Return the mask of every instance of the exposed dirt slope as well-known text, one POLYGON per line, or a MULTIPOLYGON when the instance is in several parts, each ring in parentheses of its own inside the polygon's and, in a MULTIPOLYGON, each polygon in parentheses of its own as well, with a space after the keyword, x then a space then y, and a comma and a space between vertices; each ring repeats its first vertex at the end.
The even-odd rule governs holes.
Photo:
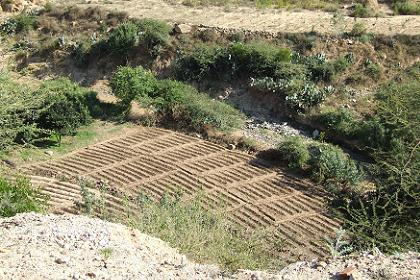
MULTIPOLYGON (((98 1, 85 1, 84 4, 77 0, 68 0, 65 4, 76 4, 82 6, 104 6, 114 11, 123 11, 134 17, 146 17, 164 20, 171 22, 183 23, 230 29, 239 29, 272 33, 284 32, 287 33, 301 33, 315 31, 322 34, 333 34, 351 30, 355 22, 354 18, 346 16, 341 18, 334 24, 333 14, 320 11, 290 11, 270 9, 259 9, 247 7, 234 7, 230 9, 223 7, 190 7, 178 4, 171 4, 163 0, 136 0, 124 1, 118 0, 106 2, 98 1)), ((357 19, 357 22, 362 22, 367 26, 367 31, 377 34, 393 35, 397 34, 414 35, 420 34, 420 16, 391 16, 389 17, 369 18, 357 19)))
MULTIPOLYGON (((105 180, 111 188, 130 196, 136 196, 142 192, 158 197, 165 193, 181 190, 187 195, 194 195, 203 190, 208 208, 227 207, 231 218, 234 222, 246 228, 275 227, 279 236, 284 239, 293 256, 323 256, 328 253, 324 246, 324 237, 331 234, 339 223, 327 215, 321 190, 308 181, 267 166, 266 163, 245 153, 228 150, 221 146, 196 138, 166 130, 154 128, 140 128, 134 130, 131 134, 84 148, 55 161, 24 167, 23 171, 30 175, 39 175, 32 180, 43 187, 45 191, 52 196, 52 202, 70 212, 75 212, 74 201, 80 200, 80 185, 60 182, 60 178, 74 179, 79 176, 96 180, 105 180), (47 177, 57 179, 44 179, 47 177)), ((109 206, 116 211, 124 211, 124 207, 117 201, 121 194, 115 196, 108 195, 109 206)))
MULTIPOLYGON (((121 225, 83 216, 67 215, 57 216, 53 215, 43 216, 38 214, 30 213, 16 216, 12 218, 0 220, 0 279, 114 279, 239 279, 252 279, 250 275, 243 273, 237 276, 224 276, 217 267, 199 265, 189 261, 161 240, 146 235, 121 225)), ((267 274, 263 274, 265 279, 274 279, 267 274)))
POLYGON ((303 280, 337 279, 336 274, 348 266, 357 268, 352 275, 356 279, 420 279, 420 255, 416 253, 408 253, 395 256, 386 256, 379 254, 367 254, 353 258, 341 259, 326 263, 322 262, 301 262, 293 264, 274 274, 256 271, 239 271, 232 275, 221 272, 217 266, 195 264, 162 241, 121 225, 83 216, 67 215, 44 215, 28 213, 0 220, 0 279, 32 280, 39 279, 122 279, 126 280, 137 279, 202 279, 275 280, 303 280))

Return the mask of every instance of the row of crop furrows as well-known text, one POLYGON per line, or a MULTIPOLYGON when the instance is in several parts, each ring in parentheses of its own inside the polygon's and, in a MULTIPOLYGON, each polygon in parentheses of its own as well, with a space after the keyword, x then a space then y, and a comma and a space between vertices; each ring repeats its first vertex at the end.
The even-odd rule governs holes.
MULTIPOLYGON (((314 238, 322 239, 338 226, 337 222, 326 216, 321 196, 315 192, 316 188, 308 182, 264 166, 251 156, 240 152, 227 150, 220 146, 192 137, 160 129, 143 129, 133 134, 94 145, 71 154, 56 161, 27 167, 26 170, 36 174, 49 174, 58 178, 62 176, 71 178, 82 177, 104 182, 111 187, 134 197, 141 193, 146 193, 157 198, 166 193, 182 191, 186 196, 193 196, 200 192, 204 194, 206 207, 213 209, 223 207, 229 211, 231 220, 241 226, 249 228, 268 227, 276 227, 278 236, 291 246, 303 246, 315 254, 321 255, 324 250, 319 242, 313 242, 314 238)), ((66 193, 60 193, 65 186, 70 187, 71 183, 55 183, 45 190, 57 199, 65 199, 66 193)), ((72 191, 66 194, 74 199, 81 190, 71 185, 72 191)), ((113 209, 117 209, 118 202, 113 204, 109 202, 113 209)))

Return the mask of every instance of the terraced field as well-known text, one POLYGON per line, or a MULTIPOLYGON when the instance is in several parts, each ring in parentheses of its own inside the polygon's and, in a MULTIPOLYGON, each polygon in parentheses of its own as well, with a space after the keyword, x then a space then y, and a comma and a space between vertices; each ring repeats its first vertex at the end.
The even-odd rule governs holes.
POLYGON ((310 182, 290 175, 278 169, 271 167, 265 162, 243 152, 227 150, 222 146, 172 131, 154 128, 136 128, 129 134, 81 149, 54 161, 23 167, 23 171, 31 176, 33 182, 41 186, 45 193, 49 194, 53 205, 57 211, 76 212, 75 201, 81 201, 80 186, 75 183, 75 179, 81 177, 99 181, 106 181, 107 185, 115 191, 107 194, 105 200, 111 212, 121 212, 125 210, 121 199, 124 195, 133 196, 143 193, 158 197, 165 193, 181 190, 188 197, 202 191, 208 208, 225 207, 229 210, 231 220, 245 228, 276 228, 276 234, 283 239, 288 246, 290 252, 307 257, 322 256, 327 253, 324 244, 324 237, 331 234, 335 228, 339 226, 338 221, 328 216, 322 198, 322 192, 310 182))

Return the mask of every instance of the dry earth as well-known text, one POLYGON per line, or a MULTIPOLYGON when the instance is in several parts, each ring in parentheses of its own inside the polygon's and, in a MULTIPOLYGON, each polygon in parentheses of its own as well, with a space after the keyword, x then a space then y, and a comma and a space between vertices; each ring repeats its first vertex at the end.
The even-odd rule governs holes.
POLYGON ((255 280, 272 279, 284 280, 337 279, 336 274, 346 267, 353 266, 359 268, 353 274, 353 279, 420 279, 420 255, 413 253, 402 254, 398 256, 390 256, 366 254, 352 259, 334 261, 329 263, 317 262, 300 262, 289 266, 274 274, 256 271, 239 271, 232 275, 223 272, 216 266, 195 264, 162 241, 121 225, 82 216, 68 215, 44 215, 32 213, 27 213, 0 220, 0 279, 32 280, 39 279, 115 279, 227 279, 255 280))
MULTIPOLYGON (((123 11, 134 17, 145 17, 163 20, 174 23, 184 23, 194 25, 201 25, 207 27, 216 27, 226 29, 236 29, 272 33, 301 33, 314 31, 323 34, 329 34, 340 33, 351 30, 356 21, 353 17, 344 16, 335 22, 333 13, 318 11, 310 11, 306 10, 298 11, 293 11, 270 9, 260 9, 249 7, 191 7, 179 4, 173 4, 163 0, 127 0, 123 1, 119 0, 104 1, 92 0, 85 1, 75 0, 68 0, 65 4, 76 4, 80 6, 102 6, 114 11, 123 11)), ((420 16, 387 16, 385 17, 357 19, 357 22, 364 22, 368 32, 376 34, 394 35, 398 34, 411 35, 420 35, 420 16)), ((60 0, 55 2, 62 3, 60 0)))
POLYGON ((44 192, 50 195, 53 205, 60 207, 56 211, 77 213, 75 202, 81 201, 80 186, 74 183, 76 178, 81 177, 99 181, 106 181, 108 186, 114 191, 107 194, 107 201, 110 211, 121 212, 126 210, 120 199, 124 195, 137 197, 139 193, 146 193, 158 197, 165 193, 181 190, 188 198, 202 191, 207 208, 227 207, 232 221, 246 228, 274 228, 278 236, 285 241, 290 254, 295 257, 308 258, 327 255, 328 251, 325 247, 324 237, 332 234, 339 225, 338 221, 328 215, 324 202, 322 190, 309 181, 268 165, 262 160, 240 151, 230 150, 202 139, 163 129, 138 127, 126 135, 80 149, 57 160, 22 167, 23 172, 32 176, 32 181, 43 188, 44 192))

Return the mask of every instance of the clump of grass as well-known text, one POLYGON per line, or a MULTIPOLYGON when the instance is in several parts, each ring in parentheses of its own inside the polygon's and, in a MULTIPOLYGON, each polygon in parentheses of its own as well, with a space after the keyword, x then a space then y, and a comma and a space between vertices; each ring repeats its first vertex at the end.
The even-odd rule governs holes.
POLYGON ((141 231, 166 241, 172 246, 177 248, 183 253, 191 257, 196 261, 216 263, 229 270, 235 270, 239 268, 257 269, 278 268, 284 265, 278 256, 282 246, 274 239, 270 243, 268 234, 246 232, 229 222, 226 211, 214 211, 203 208, 200 196, 187 201, 182 200, 180 194, 171 196, 165 195, 158 201, 154 201, 143 195, 139 197, 139 203, 140 209, 133 218, 133 225, 141 231))
POLYGON ((30 181, 23 177, 18 177, 14 180, 7 179, 0 175, 0 217, 9 217, 13 216, 18 213, 35 211, 36 212, 40 212, 46 209, 46 197, 41 195, 39 191, 31 185, 30 181))

